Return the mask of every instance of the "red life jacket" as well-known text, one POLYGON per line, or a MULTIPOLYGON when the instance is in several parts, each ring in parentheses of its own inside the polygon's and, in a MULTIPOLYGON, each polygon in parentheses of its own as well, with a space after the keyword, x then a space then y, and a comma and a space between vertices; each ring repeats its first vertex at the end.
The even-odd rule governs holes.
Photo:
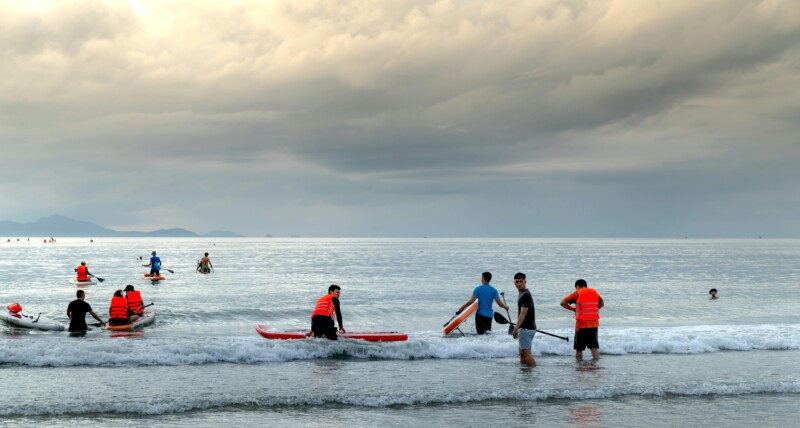
POLYGON ((126 291, 126 296, 128 308, 133 314, 139 315, 143 315, 143 302, 139 291, 126 291))
POLYGON ((123 297, 118 297, 114 296, 111 301, 110 310, 109 308, 110 319, 128 319, 128 305, 126 299, 123 297))
POLYGON ((335 307, 332 300, 335 296, 331 293, 320 298, 317 302, 314 310, 311 315, 311 319, 312 318, 317 315, 324 315, 329 316, 334 320, 335 307))
POLYGON ((87 276, 88 269, 85 265, 81 265, 76 268, 77 276, 77 280, 80 281, 89 281, 88 274, 87 276))
POLYGON ((575 320, 596 320, 600 318, 599 313, 599 295, 596 290, 589 288, 577 288, 578 297, 576 307, 576 313, 575 320))

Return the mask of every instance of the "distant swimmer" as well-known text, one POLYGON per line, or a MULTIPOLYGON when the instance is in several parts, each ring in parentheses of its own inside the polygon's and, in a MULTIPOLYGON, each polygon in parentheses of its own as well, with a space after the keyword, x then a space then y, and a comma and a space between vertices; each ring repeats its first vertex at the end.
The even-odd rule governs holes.
POLYGON ((712 300, 717 299, 717 289, 715 288, 711 288, 709 292, 710 298, 712 300))
POLYGON ((564 308, 575 312, 576 326, 576 332, 574 338, 574 348, 576 352, 575 356, 578 361, 582 360, 582 353, 584 349, 589 348, 592 354, 592 359, 597 361, 600 357, 599 350, 598 331, 600 314, 599 316, 599 311, 604 305, 604 301, 595 289, 589 288, 585 280, 580 279, 575 282, 575 287, 576 291, 563 299, 560 304, 564 308))
POLYGON ((478 301, 478 307, 475 319, 477 334, 481 335, 491 330, 493 315, 493 302, 497 302, 498 305, 506 310, 510 309, 507 305, 503 303, 498 292, 490 283, 493 275, 489 272, 483 272, 481 276, 481 284, 473 290, 472 297, 455 313, 459 314, 476 300, 478 301))
POLYGON ((332 340, 337 340, 337 330, 334 321, 334 315, 339 324, 338 333, 345 334, 340 307, 339 298, 341 294, 341 287, 334 284, 328 287, 328 294, 319 298, 311 315, 311 332, 316 338, 325 337, 332 340))
POLYGON ((80 265, 73 270, 76 272, 76 280, 79 282, 91 282, 89 276, 93 275, 89 271, 85 261, 82 261, 80 265))
POLYGON ((150 259, 148 264, 142 266, 147 267, 151 267, 149 276, 154 277, 159 277, 161 268, 161 259, 156 255, 156 251, 152 251, 152 255, 150 259))
POLYGON ((105 322, 94 312, 89 304, 85 300, 85 292, 82 290, 77 290, 77 299, 73 301, 68 305, 67 312, 70 322, 68 329, 69 332, 75 332, 84 331, 88 329, 85 319, 87 313, 91 314, 102 326, 105 326, 105 322))
POLYGON ((210 261, 208 252, 205 252, 203 257, 198 263, 197 271, 205 274, 210 273, 213 268, 213 266, 210 261))

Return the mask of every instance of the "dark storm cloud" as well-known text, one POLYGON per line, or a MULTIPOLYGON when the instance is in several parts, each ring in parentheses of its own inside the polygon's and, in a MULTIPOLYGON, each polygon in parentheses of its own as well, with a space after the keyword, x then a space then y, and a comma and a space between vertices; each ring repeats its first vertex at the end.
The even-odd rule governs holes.
MULTIPOLYGON (((4 3, 0 23, 0 137, 3 149, 0 189, 6 194, 22 189, 42 197, 6 201, 7 219, 26 221, 55 212, 122 227, 183 226, 198 229, 237 229, 240 233, 343 234, 396 235, 439 232, 457 235, 658 235, 696 226, 702 212, 718 214, 723 205, 731 214, 720 234, 757 226, 751 200, 770 206, 783 195, 783 210, 797 205, 795 192, 775 193, 784 183, 795 184, 800 112, 800 5, 792 1, 680 1, 661 3, 614 1, 443 1, 378 2, 148 2, 4 3), (517 211, 496 213, 494 218, 477 215, 483 205, 502 206, 515 199, 517 211), (91 218, 85 218, 85 201, 95 205, 91 218)), ((797 236, 799 225, 785 219, 775 222, 797 236)))

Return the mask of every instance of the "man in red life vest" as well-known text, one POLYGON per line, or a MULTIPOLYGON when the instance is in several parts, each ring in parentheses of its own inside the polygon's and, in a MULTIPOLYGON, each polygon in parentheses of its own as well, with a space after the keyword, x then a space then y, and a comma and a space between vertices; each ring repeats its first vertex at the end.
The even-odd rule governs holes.
POLYGON ((336 284, 329 286, 328 294, 318 299, 314 310, 311 315, 311 331, 315 337, 325 337, 332 340, 337 340, 337 330, 334 324, 334 313, 339 326, 338 333, 345 333, 340 308, 339 297, 341 293, 341 288, 336 284))
POLYGON ((123 325, 131 323, 137 320, 139 316, 130 314, 128 308, 128 303, 123 295, 122 290, 116 290, 111 300, 109 311, 109 318, 108 325, 123 325))
POLYGON ((82 282, 87 282, 91 281, 89 276, 93 275, 89 271, 85 261, 82 261, 80 266, 74 269, 76 273, 76 277, 77 281, 82 282))
POLYGON ((580 279, 575 282, 575 287, 576 291, 563 299, 560 304, 564 308, 575 312, 576 326, 576 331, 573 342, 577 360, 582 360, 582 353, 584 349, 589 348, 591 352, 593 361, 600 359, 599 350, 598 334, 599 320, 599 309, 604 306, 604 301, 595 289, 589 288, 585 280, 580 279))
POLYGON ((129 284, 125 289, 125 294, 127 302, 129 313, 139 316, 143 315, 144 311, 144 305, 139 291, 135 291, 134 286, 129 284))

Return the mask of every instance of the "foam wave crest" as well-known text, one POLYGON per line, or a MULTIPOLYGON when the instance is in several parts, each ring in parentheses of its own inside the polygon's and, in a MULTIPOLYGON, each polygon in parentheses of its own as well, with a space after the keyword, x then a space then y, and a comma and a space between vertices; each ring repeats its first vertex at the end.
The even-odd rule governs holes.
MULTIPOLYGON (((419 332, 411 334, 407 342, 375 343, 353 340, 328 341, 319 339, 294 341, 265 340, 257 336, 211 337, 150 337, 146 339, 70 340, 17 340, 5 342, 0 358, 0 365, 18 365, 40 367, 190 365, 225 363, 245 364, 335 358, 404 360, 423 359, 467 359, 512 358, 517 355, 517 342, 503 332, 485 336, 443 337, 437 332, 419 332)), ((601 353, 608 355, 643 354, 695 354, 731 351, 766 350, 800 350, 800 325, 764 325, 760 326, 700 326, 696 327, 600 329, 601 353)), ((572 355, 572 343, 539 334, 534 343, 534 355, 572 355)), ((553 331, 552 333, 567 336, 571 335, 571 331, 553 331)))

